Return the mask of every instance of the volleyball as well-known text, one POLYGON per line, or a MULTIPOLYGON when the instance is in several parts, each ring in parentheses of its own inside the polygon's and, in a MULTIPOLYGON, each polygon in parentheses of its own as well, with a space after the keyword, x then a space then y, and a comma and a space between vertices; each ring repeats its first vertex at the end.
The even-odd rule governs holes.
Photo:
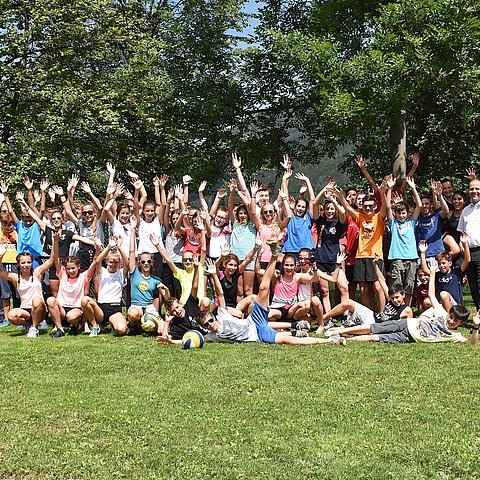
POLYGON ((204 340, 203 335, 199 332, 195 330, 189 330, 183 335, 182 342, 183 348, 186 349, 202 348, 204 344, 204 340))
POLYGON ((158 316, 152 313, 145 313, 141 318, 141 326, 143 331, 148 332, 153 332, 157 331, 159 320, 158 316))

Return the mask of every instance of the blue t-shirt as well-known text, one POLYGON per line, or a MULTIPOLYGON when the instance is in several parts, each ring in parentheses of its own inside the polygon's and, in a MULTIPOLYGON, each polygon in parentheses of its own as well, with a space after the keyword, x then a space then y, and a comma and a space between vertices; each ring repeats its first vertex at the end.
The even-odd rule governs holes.
POLYGON ((41 257, 43 254, 43 250, 41 240, 41 236, 42 232, 38 224, 34 223, 29 227, 26 227, 23 221, 19 220, 16 226, 18 236, 17 245, 17 252, 27 252, 31 253, 33 257, 41 257))
POLYGON ((345 224, 343 224, 336 218, 332 221, 326 221, 324 217, 320 217, 315 221, 316 225, 318 237, 316 252, 316 259, 318 263, 333 264, 336 262, 336 257, 340 250, 339 240, 345 233, 345 224))
POLYGON ((388 259, 391 260, 396 259, 409 260, 418 259, 417 246, 415 235, 415 227, 417 223, 413 217, 412 217, 404 222, 401 222, 394 218, 392 220, 389 224, 391 235, 391 241, 388 259))
POLYGON ((160 278, 155 276, 145 277, 135 268, 130 276, 131 292, 131 305, 146 306, 153 304, 155 289, 162 283, 160 278))
POLYGON ((440 211, 438 211, 429 216, 420 215, 417 222, 415 233, 417 244, 422 240, 426 241, 428 245, 428 248, 426 252, 426 257, 433 257, 445 250, 442 239, 442 220, 440 217, 440 211))
POLYGON ((293 215, 288 223, 286 240, 283 247, 282 252, 298 252, 303 248, 311 249, 314 247, 312 237, 311 231, 313 223, 313 220, 307 211, 303 217, 293 215))
POLYGON ((441 291, 447 291, 459 305, 462 303, 463 293, 463 289, 462 282, 464 275, 460 267, 455 267, 448 273, 436 272, 435 276, 436 288, 436 295, 440 302, 440 297, 439 295, 441 291))
POLYGON ((230 240, 230 244, 231 252, 238 256, 239 260, 243 260, 246 256, 252 249, 255 245, 256 238, 257 234, 257 230, 253 222, 249 221, 247 225, 243 225, 236 221, 234 223, 230 240))

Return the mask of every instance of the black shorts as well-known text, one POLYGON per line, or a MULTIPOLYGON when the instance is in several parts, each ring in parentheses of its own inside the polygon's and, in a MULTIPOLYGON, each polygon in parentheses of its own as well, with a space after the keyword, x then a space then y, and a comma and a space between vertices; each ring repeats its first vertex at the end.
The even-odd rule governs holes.
POLYGON ((83 317, 83 312, 80 307, 63 307, 63 308, 65 312, 65 316, 62 320, 62 326, 65 327, 69 327, 70 325, 71 324, 67 321, 66 317, 68 313, 69 312, 75 309, 82 311, 82 315, 83 317))
POLYGON ((332 274, 334 271, 336 267, 336 264, 334 263, 329 263, 317 262, 317 267, 320 271, 328 273, 328 274, 332 274))
POLYGON ((98 303, 99 308, 102 310, 103 314, 103 318, 101 322, 103 324, 109 322, 111 316, 118 313, 122 313, 122 307, 120 304, 98 303))
MULTIPOLYGON (((166 285, 170 292, 173 297, 176 291, 181 291, 181 286, 179 280, 174 276, 172 271, 166 262, 163 267, 163 275, 162 282, 166 285)), ((182 263, 175 263, 176 267, 182 269, 182 263)))
POLYGON ((345 265, 345 275, 347 279, 348 282, 354 282, 353 277, 353 270, 355 265, 345 265))
POLYGON ((281 312, 281 318, 277 321, 286 322, 293 322, 291 321, 293 320, 288 318, 289 311, 291 307, 283 308, 275 308, 275 307, 271 309, 274 310, 281 312))
MULTIPOLYGON (((373 258, 357 258, 354 266, 353 273, 353 282, 374 282, 378 280, 375 270, 373 262, 373 258)), ((382 273, 384 273, 384 264, 383 260, 379 259, 378 261, 378 265, 382 273)))

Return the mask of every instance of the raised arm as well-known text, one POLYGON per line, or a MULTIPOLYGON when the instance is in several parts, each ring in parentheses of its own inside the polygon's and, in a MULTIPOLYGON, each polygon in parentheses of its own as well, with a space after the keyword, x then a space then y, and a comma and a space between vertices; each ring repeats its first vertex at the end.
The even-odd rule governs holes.
POLYGON ((427 264, 426 259, 426 252, 428 248, 428 245, 425 240, 421 240, 418 245, 418 249, 420 253, 420 266, 422 270, 425 274, 429 274, 430 270, 427 264))
POLYGON ((55 258, 59 256, 59 241, 61 234, 60 230, 52 233, 52 250, 49 258, 47 261, 35 268, 34 273, 39 280, 41 281, 43 275, 47 271, 53 266, 55 262, 55 258))
POLYGON ((246 183, 243 176, 241 169, 241 158, 237 156, 237 154, 236 153, 232 153, 231 158, 232 156, 232 165, 235 170, 238 182, 238 190, 245 194, 247 196, 249 196, 249 194, 246 183))
POLYGON ((346 213, 356 221, 356 213, 355 211, 347 201, 345 198, 341 189, 336 188, 335 190, 335 194, 339 200, 341 204, 345 210, 346 213))
POLYGON ((288 200, 288 196, 286 192, 282 189, 280 189, 279 192, 279 197, 282 199, 283 203, 284 217, 280 224, 281 229, 286 228, 292 216, 292 211, 288 200))
POLYGON ((435 290, 435 276, 437 269, 437 265, 435 261, 434 261, 430 264, 429 268, 429 272, 430 276, 429 279, 428 292, 428 296, 432 305, 435 310, 440 304, 436 297, 435 290))
POLYGON ((347 220, 348 217, 346 212, 344 208, 341 204, 338 203, 335 193, 332 191, 327 191, 325 195, 328 200, 332 203, 336 210, 338 214, 338 218, 340 222, 340 223, 345 224, 347 220))
POLYGON ((416 186, 413 178, 409 176, 407 176, 405 181, 410 188, 411 189, 413 198, 415 202, 415 209, 413 213, 413 216, 414 220, 417 220, 421 212, 422 202, 421 204, 421 199, 416 188, 416 186))
POLYGON ((204 196, 204 192, 207 184, 207 181, 202 181, 199 186, 198 190, 198 194, 201 207, 203 209, 207 212, 209 211, 208 203, 206 201, 204 196))
POLYGON ((66 216, 73 222, 75 226, 78 226, 78 220, 72 210, 71 205, 69 201, 65 196, 62 187, 55 185, 52 188, 55 193, 59 198, 64 208, 66 216))
POLYGON ((234 179, 230 179, 229 184, 229 194, 228 207, 228 211, 229 219, 232 224, 234 224, 235 220, 235 200, 236 182, 234 179))
POLYGON ((226 307, 226 303, 224 295, 223 289, 220 282, 215 265, 211 259, 207 259, 206 264, 206 273, 210 276, 212 280, 216 298, 218 303, 218 307, 225 309, 226 307))
POLYGON ((199 264, 198 257, 194 255, 193 261, 194 273, 192 282, 192 286, 191 293, 192 297, 197 298, 198 293, 199 277, 199 264))
POLYGON ((464 255, 464 259, 460 267, 462 272, 466 271, 471 261, 471 255, 468 241, 469 237, 467 232, 462 232, 461 236, 460 237, 460 242, 463 248, 464 255))
POLYGON ((149 238, 151 242, 155 247, 163 258, 172 272, 173 273, 174 273, 178 270, 175 264, 164 249, 160 244, 159 239, 156 235, 150 234, 149 238))
POLYGON ((40 187, 41 198, 40 199, 40 210, 38 214, 39 217, 43 219, 46 209, 46 201, 47 189, 51 199, 52 195, 54 200, 55 198, 55 192, 51 189, 49 189, 50 184, 47 178, 43 178, 40 183, 39 187, 40 187))
POLYGON ((359 155, 358 154, 355 160, 358 166, 367 180, 368 183, 370 187, 373 191, 375 194, 378 190, 378 186, 371 176, 366 167, 365 161, 363 155, 359 155))
MULTIPOLYGON (((250 204, 246 205, 249 210, 250 219, 255 226, 256 229, 259 230, 261 225, 260 220, 257 213, 256 202, 256 196, 258 189, 258 181, 253 181, 250 186, 251 187, 250 204)), ((241 200, 247 200, 247 198, 241 200)))
POLYGON ((189 175, 183 175, 182 180, 183 198, 182 200, 184 204, 188 204, 189 202, 189 185, 193 178, 189 175))
POLYGON ((307 190, 309 197, 308 206, 309 206, 308 210, 311 217, 313 217, 314 213, 313 207, 313 203, 315 199, 315 195, 314 192, 313 187, 309 178, 309 177, 301 173, 296 173, 295 178, 296 178, 300 181, 304 182, 306 184, 307 190))
POLYGON ((136 248, 136 228, 138 223, 136 218, 133 214, 130 218, 131 229, 130 234, 129 257, 129 272, 131 273, 135 270, 136 264, 136 258, 135 254, 136 248))
POLYGON ((32 189, 33 189, 33 181, 30 180, 28 176, 27 176, 23 179, 23 183, 26 189, 27 193, 27 200, 28 206, 32 209, 30 210, 34 211, 39 217, 40 213, 36 207, 35 202, 35 201, 32 189))
POLYGON ((94 195, 88 182, 82 182, 81 184, 81 188, 89 197, 94 208, 96 216, 96 219, 100 219, 101 215, 102 207, 102 205, 97 197, 94 195))
POLYGON ((40 218, 37 214, 37 211, 32 209, 25 201, 24 199, 23 192, 17 192, 16 197, 17 202, 22 206, 39 226, 43 233, 44 232, 46 227, 45 224, 40 218))
POLYGON ((2 194, 3 194, 5 199, 5 203, 7 207, 8 212, 13 221, 16 226, 18 222, 18 218, 13 210, 13 208, 10 201, 8 193, 8 185, 4 180, 0 180, 0 190, 2 194))
POLYGON ((412 166, 401 186, 400 189, 402 193, 406 191, 407 186, 409 185, 406 179, 407 178, 413 178, 413 177, 420 162, 420 154, 417 152, 415 152, 412 157, 412 166))

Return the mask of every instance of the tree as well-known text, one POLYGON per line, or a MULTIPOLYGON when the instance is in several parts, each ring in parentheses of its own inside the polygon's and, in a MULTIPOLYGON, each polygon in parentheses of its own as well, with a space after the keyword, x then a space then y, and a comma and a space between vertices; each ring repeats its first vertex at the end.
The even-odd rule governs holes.
POLYGON ((292 22, 292 12, 298 12, 298 2, 291 0, 278 6, 278 2, 268 2, 265 8, 273 12, 259 27, 259 49, 252 50, 247 67, 263 95, 259 102, 258 127, 270 135, 269 125, 273 123, 284 141, 288 136, 287 129, 291 126, 298 128, 306 138, 303 143, 297 142, 295 148, 306 161, 314 161, 322 152, 332 153, 340 145, 350 145, 370 158, 372 168, 376 174, 387 172, 392 162, 399 177, 404 174, 406 138, 411 151, 420 149, 424 161, 419 173, 462 177, 465 168, 478 161, 480 157, 478 142, 480 85, 478 81, 480 42, 479 1, 434 0, 364 1, 315 0, 292 22), (456 166, 452 172, 452 160, 456 166))

